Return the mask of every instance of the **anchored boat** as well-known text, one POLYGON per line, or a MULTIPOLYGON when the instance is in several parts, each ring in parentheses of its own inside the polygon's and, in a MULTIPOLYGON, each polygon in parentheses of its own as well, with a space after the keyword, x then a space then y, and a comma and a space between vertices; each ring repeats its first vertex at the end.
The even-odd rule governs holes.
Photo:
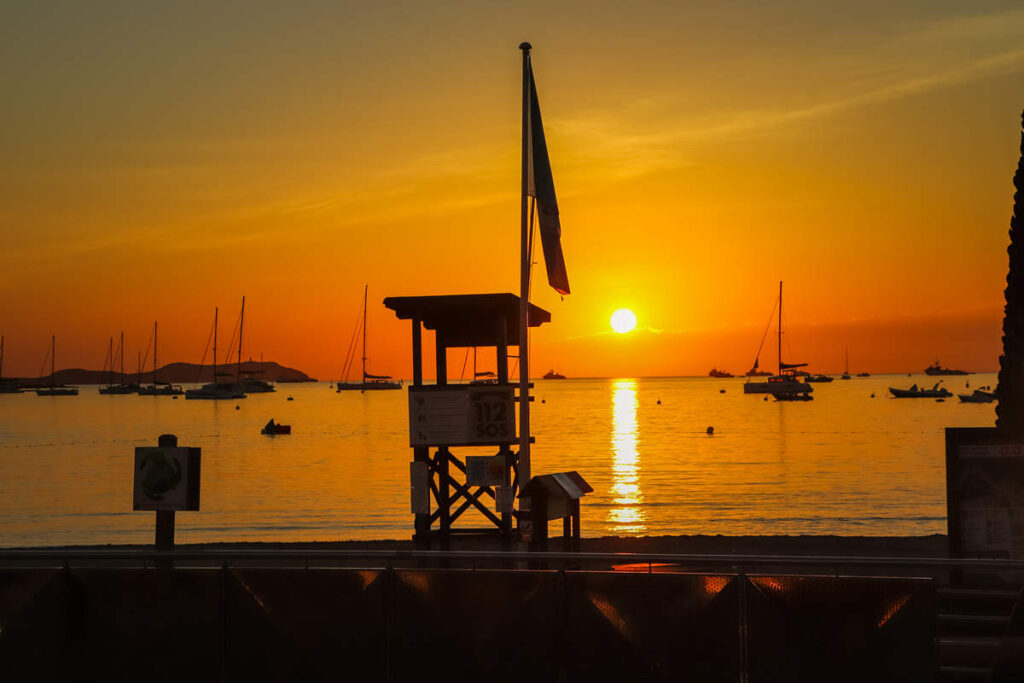
MULTIPOLYGON (((778 311, 778 374, 767 377, 767 381, 747 381, 744 385, 744 393, 748 394, 755 393, 771 394, 776 396, 782 394, 794 394, 801 395, 813 392, 813 387, 806 383, 799 380, 796 370, 807 365, 806 363, 784 363, 782 359, 781 347, 782 335, 782 305, 783 283, 780 281, 777 305, 778 311)), ((757 373, 760 347, 750 375, 754 377, 751 373, 757 373)), ((762 337, 762 346, 765 341, 762 337)))
POLYGON ((394 380, 391 376, 370 374, 366 370, 366 339, 367 333, 366 329, 368 284, 364 288, 364 299, 362 311, 362 381, 357 383, 346 381, 354 359, 353 354, 354 349, 351 342, 349 352, 343 370, 344 381, 339 380, 336 384, 336 392, 356 390, 363 392, 373 390, 395 390, 403 388, 402 382, 394 380))

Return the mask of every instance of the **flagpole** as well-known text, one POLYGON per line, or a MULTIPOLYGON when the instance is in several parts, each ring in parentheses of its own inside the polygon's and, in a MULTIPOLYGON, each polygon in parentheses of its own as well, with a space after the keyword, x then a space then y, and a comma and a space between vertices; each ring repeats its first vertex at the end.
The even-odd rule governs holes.
MULTIPOLYGON (((528 355, 530 256, 528 252, 529 233, 528 214, 528 188, 530 89, 530 43, 524 42, 518 47, 522 50, 523 64, 522 128, 522 180, 521 203, 521 254, 519 332, 519 398, 520 404, 519 427, 519 489, 521 492, 531 478, 530 448, 529 389, 528 355)), ((520 528, 522 528, 524 506, 520 504, 520 528)), ((526 510, 530 509, 527 501, 526 510)))

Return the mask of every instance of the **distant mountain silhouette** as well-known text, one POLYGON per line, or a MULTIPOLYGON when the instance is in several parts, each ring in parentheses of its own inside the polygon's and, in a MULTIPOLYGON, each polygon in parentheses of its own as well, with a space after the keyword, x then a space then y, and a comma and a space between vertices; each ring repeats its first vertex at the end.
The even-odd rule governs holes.
MULTIPOLYGON (((246 361, 241 364, 241 368, 247 377, 262 379, 274 382, 313 382, 317 380, 296 369, 282 366, 275 362, 246 361)), ((202 366, 197 364, 179 362, 167 364, 157 370, 158 381, 179 384, 204 383, 213 381, 212 367, 208 365, 202 366)), ((106 384, 111 382, 111 374, 106 370, 65 369, 54 372, 53 384, 106 384)), ((151 384, 153 375, 151 370, 140 373, 125 373, 125 383, 151 384)), ((50 385, 51 377, 47 375, 35 379, 27 378, 19 378, 21 383, 50 385)), ((221 381, 229 381, 234 377, 236 364, 219 365, 219 371, 230 373, 231 377, 221 377, 221 381)), ((113 376, 113 383, 120 383, 120 375, 116 372, 113 376)))

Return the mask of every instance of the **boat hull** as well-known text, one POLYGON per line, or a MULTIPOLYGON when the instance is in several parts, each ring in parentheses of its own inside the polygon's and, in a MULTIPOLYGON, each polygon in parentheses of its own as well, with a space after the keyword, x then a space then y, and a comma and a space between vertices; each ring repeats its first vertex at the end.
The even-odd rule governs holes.
POLYGON ((351 391, 362 391, 397 390, 403 387, 402 382, 395 382, 383 381, 381 382, 349 383, 338 383, 336 386, 336 392, 351 391))
POLYGON ((185 393, 181 387, 174 385, 150 385, 140 387, 138 393, 139 395, 162 396, 168 396, 181 395, 185 393))
POLYGON ((891 387, 888 389, 894 398, 947 398, 952 396, 952 393, 944 389, 932 390, 921 390, 899 389, 891 387))
POLYGON ((813 387, 807 384, 794 380, 770 380, 765 382, 756 382, 748 381, 743 385, 745 394, 793 394, 797 395, 802 394, 807 394, 813 392, 813 387))
POLYGON ((246 398, 246 394, 234 385, 223 385, 209 384, 200 388, 185 390, 185 398, 192 400, 229 400, 246 398))
POLYGON ((37 396, 77 396, 79 392, 77 388, 45 388, 41 389, 36 389, 37 396))
POLYGON ((139 389, 139 385, 132 385, 127 384, 123 385, 115 385, 99 388, 98 392, 103 395, 118 395, 138 393, 139 389))

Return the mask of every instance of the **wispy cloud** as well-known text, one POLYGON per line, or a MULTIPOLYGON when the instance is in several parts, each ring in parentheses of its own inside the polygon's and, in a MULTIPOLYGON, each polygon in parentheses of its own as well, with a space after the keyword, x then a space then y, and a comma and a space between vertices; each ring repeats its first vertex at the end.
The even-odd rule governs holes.
MULTIPOLYGON (((992 77, 1024 72, 1024 10, 1012 10, 999 13, 939 20, 917 28, 887 42, 856 53, 821 55, 813 69, 852 75, 815 101, 806 101, 806 92, 814 92, 815 88, 800 89, 800 101, 790 106, 751 107, 708 112, 684 111, 680 98, 651 97, 633 101, 614 110, 591 111, 576 117, 552 119, 549 128, 570 140, 567 146, 585 157, 579 160, 583 167, 598 162, 596 170, 604 177, 627 177, 690 164, 691 156, 686 153, 698 146, 775 134, 818 119, 838 115, 850 110, 964 85, 992 77), (650 121, 689 119, 678 125, 653 127, 650 121)), ((794 65, 794 79, 799 79, 801 66, 794 65)))

